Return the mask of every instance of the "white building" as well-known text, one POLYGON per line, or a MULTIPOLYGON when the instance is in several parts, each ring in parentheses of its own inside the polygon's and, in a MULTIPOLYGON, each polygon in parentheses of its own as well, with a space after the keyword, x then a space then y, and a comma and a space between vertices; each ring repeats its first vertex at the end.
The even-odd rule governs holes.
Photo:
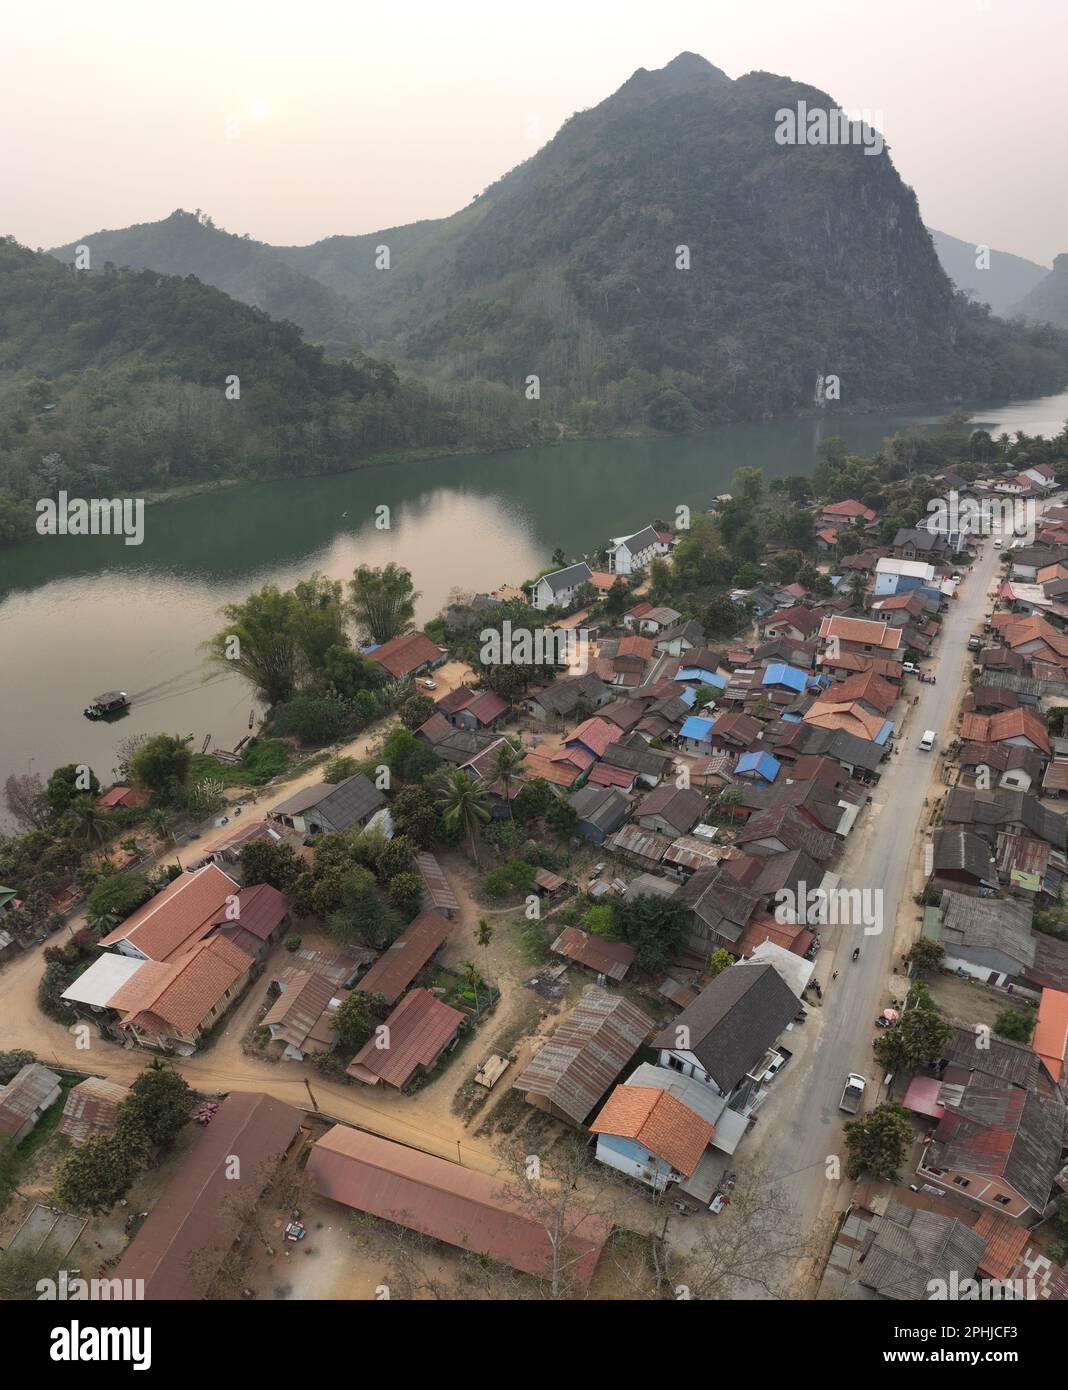
POLYGON ((542 576, 531 587, 531 606, 536 609, 543 610, 555 607, 565 607, 572 603, 581 587, 592 580, 592 568, 584 561, 542 576))
POLYGON ((615 574, 626 575, 642 570, 658 555, 666 553, 668 547, 660 541, 652 526, 648 526, 631 536, 614 538, 607 551, 608 571, 615 574))

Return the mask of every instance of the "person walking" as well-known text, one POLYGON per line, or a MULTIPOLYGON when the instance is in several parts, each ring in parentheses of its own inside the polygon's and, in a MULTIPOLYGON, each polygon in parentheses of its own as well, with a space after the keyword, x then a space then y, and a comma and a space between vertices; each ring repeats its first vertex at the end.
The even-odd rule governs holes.
POLYGON ((838 970, 834 970, 831 977, 832 981, 838 978, 838 970))

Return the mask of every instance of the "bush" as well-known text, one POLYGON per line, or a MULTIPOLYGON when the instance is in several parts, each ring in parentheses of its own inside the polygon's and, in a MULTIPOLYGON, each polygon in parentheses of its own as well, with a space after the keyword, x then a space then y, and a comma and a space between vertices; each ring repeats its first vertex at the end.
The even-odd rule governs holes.
POLYGON ((330 784, 337 784, 356 774, 359 770, 359 762, 351 756, 340 755, 327 762, 323 769, 323 781, 330 784))
POLYGON ((529 892, 533 887, 535 875, 535 867, 520 860, 513 860, 491 871, 485 878, 485 890, 492 897, 503 897, 513 894, 523 894, 529 892))
POLYGON ((301 946, 302 938, 300 934, 296 933, 290 933, 285 938, 283 943, 286 950, 291 953, 295 953, 301 946))

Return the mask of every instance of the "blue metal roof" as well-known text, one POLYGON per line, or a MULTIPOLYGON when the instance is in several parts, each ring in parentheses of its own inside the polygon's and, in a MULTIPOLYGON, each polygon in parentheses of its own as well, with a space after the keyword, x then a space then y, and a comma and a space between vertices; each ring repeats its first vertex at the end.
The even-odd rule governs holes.
POLYGON ((738 774, 754 771, 769 781, 774 781, 780 769, 780 762, 767 752, 750 752, 740 755, 735 770, 738 774))
POLYGON ((762 685, 784 685, 799 693, 804 691, 807 677, 807 673, 784 663, 772 663, 765 669, 762 679, 762 685))
POLYGON ((703 740, 707 738, 713 726, 714 721, 700 718, 696 716, 690 716, 682 724, 679 731, 679 737, 703 740))
POLYGON ((721 690, 726 688, 727 678, 701 668, 691 667, 684 667, 679 670, 674 677, 675 681, 696 680, 721 690))

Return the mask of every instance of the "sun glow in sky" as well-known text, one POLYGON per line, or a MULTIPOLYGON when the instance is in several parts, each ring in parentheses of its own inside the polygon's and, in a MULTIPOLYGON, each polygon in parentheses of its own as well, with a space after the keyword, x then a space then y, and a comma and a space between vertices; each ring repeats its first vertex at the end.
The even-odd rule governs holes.
POLYGON ((307 0, 297 10, 281 0, 184 0, 181 6, 145 6, 132 0, 40 0, 7 10, 0 63, 0 230, 32 246, 54 246, 100 230, 165 217, 178 206, 208 210, 218 226, 274 243, 306 243, 331 234, 362 233, 452 213, 546 142, 573 112, 594 106, 641 67, 659 68, 681 51, 695 51, 733 77, 761 69, 809 82, 847 108, 882 112, 891 156, 929 224, 957 236, 1044 262, 1068 248, 1068 105, 1062 97, 1068 18, 1066 0, 909 0, 859 5, 853 0, 822 0, 818 7, 777 0, 741 7, 733 0, 680 0, 659 8, 641 0, 541 0, 534 6, 506 6, 498 0, 409 0, 402 19, 394 6, 307 0))

